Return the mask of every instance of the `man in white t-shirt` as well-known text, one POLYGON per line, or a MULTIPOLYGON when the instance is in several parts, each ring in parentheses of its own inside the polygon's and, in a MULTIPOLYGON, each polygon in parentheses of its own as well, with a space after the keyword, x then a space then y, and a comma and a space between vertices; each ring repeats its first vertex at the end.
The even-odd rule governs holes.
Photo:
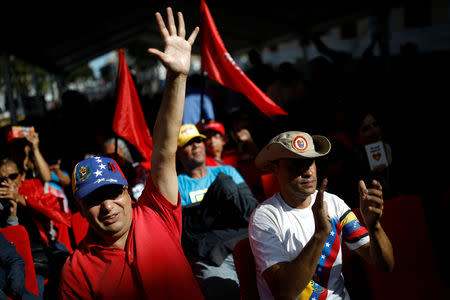
POLYGON ((392 246, 379 221, 383 211, 383 199, 381 185, 375 180, 368 189, 363 181, 359 181, 360 207, 367 229, 361 225, 355 215, 341 198, 325 191, 328 182, 325 178, 317 191, 317 173, 315 159, 327 154, 331 148, 329 140, 323 136, 311 136, 305 132, 289 131, 277 135, 260 151, 255 162, 258 167, 272 171, 280 186, 280 191, 259 205, 252 214, 249 226, 249 240, 255 258, 258 289, 261 299, 287 298, 292 299, 350 299, 344 285, 344 280, 341 272, 342 266, 341 242, 345 242, 349 249, 354 250, 366 260, 382 271, 392 271, 394 264, 392 246))

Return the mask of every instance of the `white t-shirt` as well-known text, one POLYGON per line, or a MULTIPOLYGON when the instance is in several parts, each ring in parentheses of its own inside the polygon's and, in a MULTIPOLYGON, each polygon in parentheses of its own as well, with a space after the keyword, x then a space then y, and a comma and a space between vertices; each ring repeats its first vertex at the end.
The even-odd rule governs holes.
MULTIPOLYGON (((249 240, 255 258, 258 289, 261 299, 273 299, 270 289, 262 275, 265 270, 277 263, 291 261, 298 256, 302 249, 311 238, 315 230, 315 223, 311 208, 315 201, 317 190, 312 196, 312 200, 309 206, 303 209, 295 209, 286 204, 279 192, 259 205, 252 214, 249 224, 249 240)), ((332 228, 321 255, 314 277, 300 295, 302 299, 319 299, 319 295, 325 300, 323 293, 327 293, 325 299, 350 299, 344 285, 344 281, 342 273, 342 261, 341 240, 343 239, 351 250, 357 249, 370 241, 366 228, 362 227, 354 214, 343 200, 335 195, 325 192, 324 199, 328 205, 328 211, 332 224, 332 228)))

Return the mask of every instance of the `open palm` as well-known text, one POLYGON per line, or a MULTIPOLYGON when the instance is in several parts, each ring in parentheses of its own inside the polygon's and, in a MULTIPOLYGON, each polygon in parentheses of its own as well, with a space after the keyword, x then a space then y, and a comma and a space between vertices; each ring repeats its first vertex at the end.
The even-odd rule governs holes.
POLYGON ((169 72, 188 75, 190 67, 190 62, 191 48, 200 29, 197 26, 195 29, 187 40, 185 38, 186 33, 185 30, 185 26, 183 16, 181 12, 178 13, 178 29, 177 29, 171 7, 167 7, 167 28, 160 13, 156 13, 156 17, 159 29, 165 45, 164 52, 158 50, 153 48, 148 49, 148 52, 157 57, 169 72))

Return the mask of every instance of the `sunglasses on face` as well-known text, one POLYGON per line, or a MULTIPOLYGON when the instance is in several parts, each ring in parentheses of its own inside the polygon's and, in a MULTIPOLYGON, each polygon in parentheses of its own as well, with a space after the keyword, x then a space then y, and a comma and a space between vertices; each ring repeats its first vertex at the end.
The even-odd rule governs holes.
POLYGON ((106 185, 94 191, 90 194, 81 200, 86 203, 87 207, 90 207, 95 206, 100 204, 105 200, 110 199, 112 200, 117 198, 122 194, 124 190, 128 190, 126 186, 114 185, 106 185))
POLYGON ((13 181, 19 176, 19 173, 12 173, 5 177, 1 177, 0 179, 0 183, 3 182, 7 181, 9 178, 12 182, 13 181))

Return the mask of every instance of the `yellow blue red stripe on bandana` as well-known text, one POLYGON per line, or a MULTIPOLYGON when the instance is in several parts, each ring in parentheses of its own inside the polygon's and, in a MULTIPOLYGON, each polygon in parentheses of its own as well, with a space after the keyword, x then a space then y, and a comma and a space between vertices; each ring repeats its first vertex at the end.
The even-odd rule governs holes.
POLYGON ((361 238, 366 237, 368 233, 367 229, 361 225, 355 214, 349 209, 340 219, 340 224, 342 231, 343 238, 346 242, 350 243, 354 243, 358 242, 361 238))
POLYGON ((323 300, 327 298, 328 290, 311 280, 306 287, 302 292, 300 295, 299 299, 302 300, 313 300, 311 299, 319 300, 323 300))
POLYGON ((314 276, 314 281, 324 287, 328 287, 328 282, 332 268, 339 254, 341 247, 341 234, 345 241, 352 243, 359 241, 362 238, 368 235, 367 229, 362 226, 354 213, 350 209, 339 219, 336 217, 331 219, 332 226, 328 237, 323 248, 314 276))

